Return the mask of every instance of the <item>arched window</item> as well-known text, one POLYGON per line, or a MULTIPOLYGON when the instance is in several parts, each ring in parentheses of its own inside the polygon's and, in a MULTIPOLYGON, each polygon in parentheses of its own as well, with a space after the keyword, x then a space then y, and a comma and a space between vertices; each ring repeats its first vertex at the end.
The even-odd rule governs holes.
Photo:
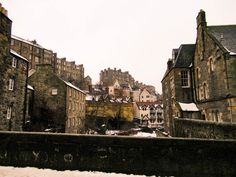
POLYGON ((211 57, 209 60, 209 71, 212 72, 213 72, 214 68, 213 63, 213 59, 211 57))
POLYGON ((207 94, 207 86, 205 82, 203 85, 203 98, 206 99, 207 97, 206 92, 207 94))

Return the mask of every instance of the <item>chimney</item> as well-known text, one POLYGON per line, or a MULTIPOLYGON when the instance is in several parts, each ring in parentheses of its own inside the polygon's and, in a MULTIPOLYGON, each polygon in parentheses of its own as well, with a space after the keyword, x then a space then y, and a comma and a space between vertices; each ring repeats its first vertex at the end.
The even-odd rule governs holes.
POLYGON ((173 65, 173 60, 171 59, 169 59, 167 63, 167 67, 169 71, 172 67, 173 65))
POLYGON ((0 4, 0 12, 6 16, 8 16, 8 11, 3 7, 1 3, 0 4))
POLYGON ((88 85, 88 87, 89 93, 93 93, 93 89, 92 85, 88 85))
POLYGON ((203 28, 207 26, 207 24, 205 16, 205 11, 203 11, 202 8, 198 14, 197 19, 197 28, 201 26, 203 28))

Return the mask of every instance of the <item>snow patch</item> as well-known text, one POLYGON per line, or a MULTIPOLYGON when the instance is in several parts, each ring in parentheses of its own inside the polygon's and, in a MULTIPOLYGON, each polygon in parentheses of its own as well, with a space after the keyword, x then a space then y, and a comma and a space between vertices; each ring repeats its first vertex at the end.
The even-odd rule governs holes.
POLYGON ((199 110, 196 105, 195 103, 184 103, 178 102, 183 112, 184 111, 199 111, 199 110))
POLYGON ((30 167, 21 168, 15 167, 6 167, 0 166, 0 172, 1 172, 0 176, 3 177, 146 177, 143 175, 131 175, 115 173, 94 172, 82 171, 68 171, 70 170, 63 171, 59 171, 48 169, 41 169, 30 167))

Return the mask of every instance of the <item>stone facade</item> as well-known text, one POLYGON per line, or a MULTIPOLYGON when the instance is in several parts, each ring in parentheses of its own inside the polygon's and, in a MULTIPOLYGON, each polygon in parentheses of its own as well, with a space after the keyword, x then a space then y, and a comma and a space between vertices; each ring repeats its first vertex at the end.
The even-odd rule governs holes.
POLYGON ((153 102, 157 101, 157 97, 156 97, 155 93, 150 92, 148 89, 144 88, 140 90, 139 99, 140 102, 153 102))
MULTIPOLYGON (((0 166, 33 167, 44 169, 52 169, 61 171, 68 170, 91 171, 101 171, 109 173, 103 176, 137 176, 180 177, 186 176, 191 177, 234 177, 236 173, 236 142, 233 140, 210 140, 178 138, 150 138, 136 137, 114 136, 71 135, 65 134, 58 135, 56 134, 24 133, 14 132, 10 133, 0 132, 1 146, 1 159, 0 166), (119 175, 114 175, 114 173, 122 173, 119 175)), ((102 176, 104 174, 90 172, 89 175, 77 175, 80 176, 102 176)), ((32 176, 43 176, 36 174, 32 176)), ((28 173, 28 168, 25 169, 28 173)), ((1 170, 1 175, 4 173, 1 170)))
POLYGON ((84 90, 89 91, 92 89, 92 78, 90 76, 86 76, 84 79, 84 83, 83 81, 84 85, 82 87, 84 90))
POLYGON ((173 134, 173 118, 175 117, 179 117, 178 112, 180 112, 178 105, 177 107, 178 102, 185 103, 189 103, 193 102, 192 80, 191 75, 191 69, 194 57, 195 45, 193 44, 184 44, 186 45, 182 45, 177 49, 173 49, 172 53, 172 57, 167 63, 167 69, 162 81, 163 99, 163 104, 165 123, 165 130, 171 134, 173 134))
POLYGON ((175 128, 175 132, 174 136, 177 137, 192 138, 196 138, 215 139, 236 139, 236 124, 221 122, 205 121, 201 120, 185 119, 174 119, 175 128))
POLYGON ((28 59, 29 63, 29 68, 35 70, 37 64, 51 64, 55 73, 60 77, 67 81, 72 83, 77 86, 83 89, 82 87, 85 87, 83 82, 84 80, 84 69, 83 65, 78 65, 73 61, 67 61, 66 58, 58 58, 56 52, 55 54, 52 50, 46 49, 37 43, 36 40, 30 41, 31 40, 26 40, 16 36, 12 35, 11 42, 11 48, 13 49, 19 54, 28 59))
POLYGON ((51 64, 41 64, 37 65, 35 73, 29 77, 29 83, 34 89, 34 94, 33 109, 31 117, 32 124, 33 126, 33 130, 40 131, 44 131, 48 129, 54 129, 58 132, 79 133, 83 130, 84 126, 85 112, 85 93, 70 83, 65 81, 60 78, 54 73, 51 64))
POLYGON ((26 110, 25 112, 26 98, 27 86, 28 66, 28 62, 27 60, 10 49, 11 33, 11 21, 6 15, 6 10, 1 6, 0 17, 0 76, 1 74, 0 81, 0 130, 9 130, 20 131, 24 128, 25 122, 25 118, 26 110))
POLYGON ((36 42, 36 40, 31 41, 23 39, 19 37, 12 35, 11 42, 11 48, 19 54, 28 59, 29 63, 29 69, 36 69, 36 65, 41 63, 44 64, 53 64, 51 65, 54 66, 55 69, 56 53, 53 53, 53 51, 44 48, 36 42))
MULTIPOLYGON (((80 65, 76 65, 74 61, 66 61, 66 58, 57 58, 56 64, 55 67, 56 68, 55 70, 58 76, 69 82, 73 83, 73 85, 75 85, 83 89, 85 88, 82 88, 84 84, 84 68, 82 64, 80 65)), ((84 87, 86 87, 85 85, 84 87)))
POLYGON ((214 26, 207 26, 205 15, 205 11, 200 11, 197 18, 197 35, 195 56, 194 63, 194 82, 196 102, 200 108, 202 114, 202 118, 209 121, 224 122, 236 122, 236 48, 235 44, 236 40, 236 25, 214 26))
POLYGON ((172 135, 174 125, 173 118, 177 117, 188 118, 194 118, 216 122, 236 122, 236 44, 236 25, 212 26, 207 26, 205 15, 205 13, 202 9, 197 16, 197 37, 195 47, 195 51, 191 50, 191 57, 187 57, 187 50, 183 53, 182 58, 179 52, 183 48, 173 50, 173 58, 168 61, 168 65, 166 73, 162 81, 163 93, 164 113, 166 128, 172 135), (193 114, 186 113, 186 110, 179 111, 180 105, 184 103, 196 104, 196 108, 194 111, 198 110, 200 113, 193 112, 193 114))
POLYGON ((130 75, 128 71, 124 72, 123 72, 119 69, 118 71, 116 68, 112 69, 108 68, 109 69, 106 69, 100 72, 100 82, 102 85, 107 87, 108 86, 113 85, 113 84, 116 79, 119 83, 120 84, 124 84, 128 83, 132 88, 135 84, 135 81, 133 77, 130 75))

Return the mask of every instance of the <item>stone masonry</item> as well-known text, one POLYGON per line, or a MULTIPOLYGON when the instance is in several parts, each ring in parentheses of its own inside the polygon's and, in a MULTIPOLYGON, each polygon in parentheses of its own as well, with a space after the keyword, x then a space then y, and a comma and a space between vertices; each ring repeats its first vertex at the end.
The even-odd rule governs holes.
POLYGON ((0 17, 0 76, 1 74, 0 81, 0 130, 9 130, 20 131, 24 128, 25 120, 25 111, 26 87, 28 72, 28 62, 24 57, 20 56, 13 51, 10 51, 11 31, 11 21, 6 15, 6 10, 1 6, 0 17))

